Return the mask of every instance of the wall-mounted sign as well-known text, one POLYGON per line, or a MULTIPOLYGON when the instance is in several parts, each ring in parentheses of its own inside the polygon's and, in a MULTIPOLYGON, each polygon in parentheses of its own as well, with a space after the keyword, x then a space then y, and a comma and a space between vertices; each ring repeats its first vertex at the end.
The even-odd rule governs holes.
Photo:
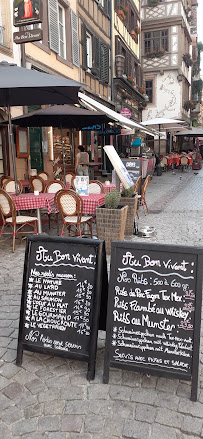
POLYGON ((95 125, 90 126, 86 127, 83 127, 82 130, 91 130, 92 131, 101 130, 102 126, 101 128, 101 125, 97 124, 95 125))
POLYGON ((99 135, 114 135, 121 134, 121 130, 119 127, 118 129, 114 129, 104 130, 102 132, 102 129, 99 133, 99 135))
POLYGON ((43 39, 43 33, 41 29, 34 29, 32 30, 26 30, 18 32, 15 32, 13 35, 13 41, 17 44, 27 43, 28 42, 39 41, 43 39))
POLYGON ((132 112, 127 108, 123 108, 122 110, 121 108, 120 114, 124 116, 129 119, 130 119, 131 115, 132 117, 132 112))
POLYGON ((41 0, 14 0, 13 4, 14 18, 13 23, 15 27, 23 26, 31 24, 38 23, 42 22, 42 4, 41 0))

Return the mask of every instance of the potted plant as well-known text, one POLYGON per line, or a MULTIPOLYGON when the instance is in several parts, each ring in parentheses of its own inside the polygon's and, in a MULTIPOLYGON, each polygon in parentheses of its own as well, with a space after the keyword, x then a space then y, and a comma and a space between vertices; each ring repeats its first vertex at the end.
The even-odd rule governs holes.
POLYGON ((111 254, 111 240, 123 240, 124 236, 126 223, 128 206, 124 206, 120 204, 121 194, 116 191, 112 191, 105 196, 105 204, 97 208, 96 211, 97 235, 99 239, 105 240, 107 254, 111 254))
POLYGON ((119 9, 117 13, 119 18, 123 21, 125 19, 125 15, 123 10, 121 9, 119 9))
POLYGON ((161 163, 160 163, 156 165, 156 172, 157 176, 161 176, 162 174, 162 167, 163 167, 161 163))
POLYGON ((188 68, 193 65, 193 61, 191 56, 190 53, 187 53, 183 55, 183 59, 185 63, 188 68))
POLYGON ((187 111, 192 110, 195 108, 195 103, 191 100, 187 100, 186 102, 185 100, 183 107, 185 110, 185 111, 189 112, 187 111))
POLYGON ((125 7, 122 3, 120 5, 120 9, 123 10, 123 11, 126 17, 129 13, 129 9, 126 5, 125 7))
POLYGON ((122 190, 120 204, 124 206, 128 206, 127 218, 126 222, 125 231, 125 235, 129 236, 134 234, 134 222, 137 209, 138 200, 138 196, 135 194, 134 189, 134 185, 128 189, 123 188, 125 189, 122 190))
POLYGON ((145 52, 145 56, 149 58, 153 58, 163 56, 165 54, 165 50, 163 49, 156 49, 152 51, 149 51, 145 52))

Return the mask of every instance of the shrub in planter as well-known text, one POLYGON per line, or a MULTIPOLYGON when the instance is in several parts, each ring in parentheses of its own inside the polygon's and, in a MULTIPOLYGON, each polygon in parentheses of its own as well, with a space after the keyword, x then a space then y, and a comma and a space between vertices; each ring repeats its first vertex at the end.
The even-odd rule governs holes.
POLYGON ((115 191, 112 191, 105 196, 105 205, 102 206, 96 209, 97 235, 99 239, 104 239, 105 241, 107 254, 111 254, 111 240, 124 240, 125 227, 126 223, 128 206, 121 206, 120 203, 121 194, 115 191))
POLYGON ((134 221, 137 209, 138 200, 138 196, 134 193, 134 186, 130 187, 132 188, 127 189, 123 189, 121 196, 121 199, 120 204, 124 206, 127 205, 128 207, 127 217, 125 229, 125 235, 129 236, 134 234, 134 221))

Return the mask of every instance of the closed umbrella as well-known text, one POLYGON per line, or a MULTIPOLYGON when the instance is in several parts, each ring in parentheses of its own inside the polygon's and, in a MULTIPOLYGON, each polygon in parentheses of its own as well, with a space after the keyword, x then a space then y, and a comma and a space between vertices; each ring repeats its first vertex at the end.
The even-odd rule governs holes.
POLYGON ((79 82, 67 79, 62 77, 44 73, 34 70, 30 70, 4 61, 0 63, 0 106, 7 107, 8 112, 9 130, 9 145, 11 153, 13 165, 13 171, 16 184, 16 194, 17 192, 17 178, 15 160, 15 153, 14 146, 11 123, 11 114, 10 107, 13 106, 41 105, 46 104, 65 104, 76 103, 78 100, 78 92, 81 86, 79 82))
POLYGON ((176 129, 178 129, 182 123, 183 126, 186 122, 185 121, 173 119, 161 118, 158 117, 158 118, 153 119, 142 122, 142 125, 145 126, 149 126, 149 127, 158 129, 159 133, 159 156, 160 154, 160 141, 161 131, 163 131, 169 128, 176 129))

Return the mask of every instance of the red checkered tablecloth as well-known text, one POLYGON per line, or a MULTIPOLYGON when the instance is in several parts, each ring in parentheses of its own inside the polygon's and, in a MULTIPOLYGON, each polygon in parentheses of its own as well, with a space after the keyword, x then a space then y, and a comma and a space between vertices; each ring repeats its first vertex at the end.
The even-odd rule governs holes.
MULTIPOLYGON (((103 184, 104 192, 105 194, 111 192, 111 191, 116 189, 116 185, 112 183, 111 183, 108 185, 107 186, 104 182, 103 184)), ((120 191, 122 191, 123 186, 121 182, 120 185, 120 191)))
POLYGON ((12 194, 12 198, 15 204, 16 208, 16 210, 28 210, 40 208, 47 208, 49 214, 54 211, 54 212, 58 212, 55 206, 54 201, 55 194, 49 193, 41 193, 37 196, 32 193, 25 193, 27 194, 22 194, 17 196, 12 194))
POLYGON ((90 194, 87 196, 83 196, 81 197, 83 201, 83 214, 96 214, 96 208, 104 204, 105 196, 105 194, 90 194))

